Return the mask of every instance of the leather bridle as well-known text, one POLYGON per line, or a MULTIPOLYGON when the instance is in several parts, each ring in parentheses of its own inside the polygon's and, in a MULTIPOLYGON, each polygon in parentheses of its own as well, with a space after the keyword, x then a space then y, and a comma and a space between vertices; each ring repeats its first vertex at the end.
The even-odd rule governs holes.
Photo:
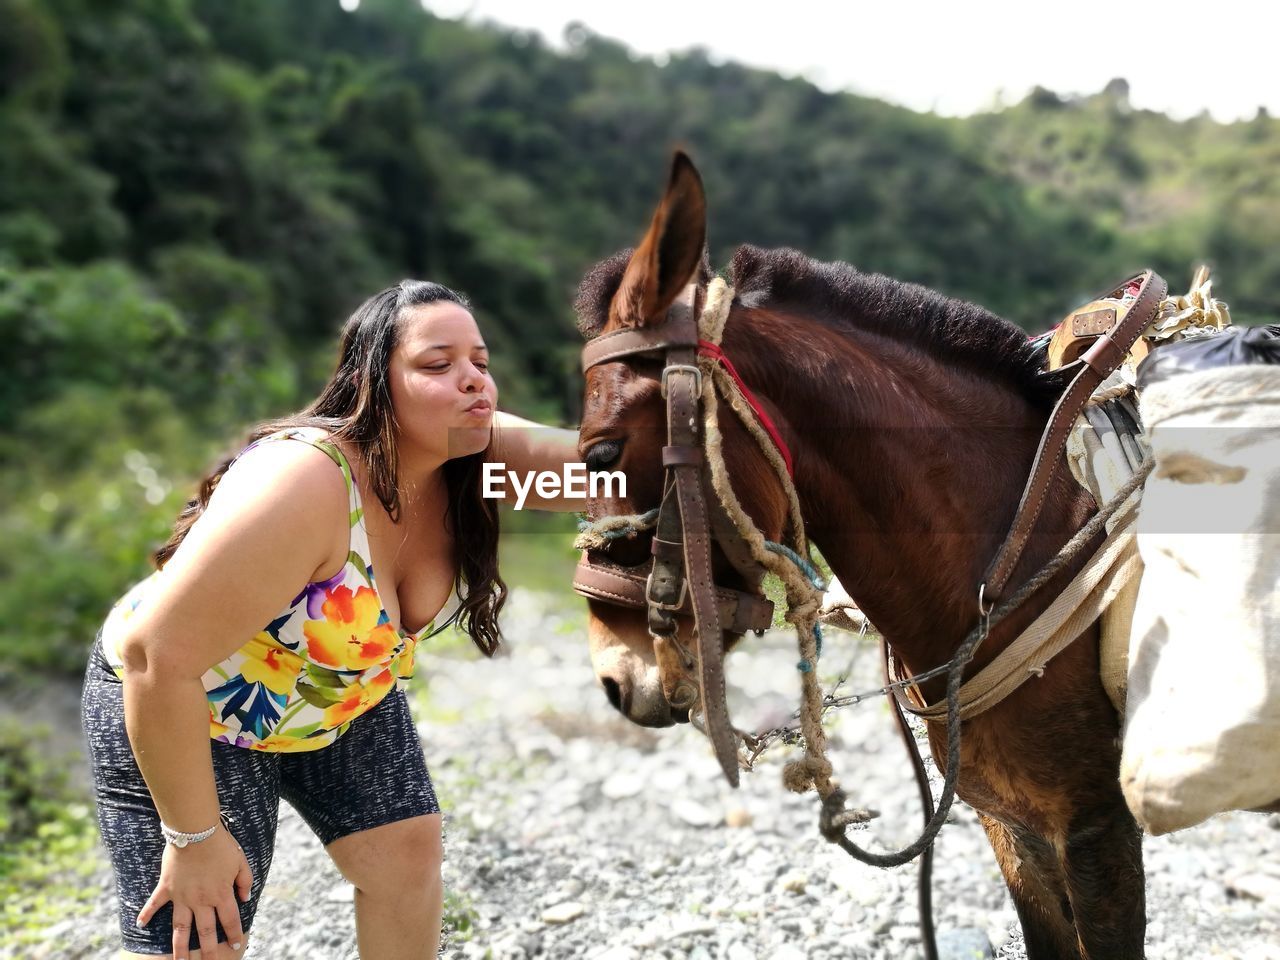
POLYGON ((735 787, 738 781, 737 744, 729 719, 724 683, 722 630, 734 634, 767 629, 772 623, 773 605, 759 589, 766 570, 753 557, 712 489, 700 431, 703 373, 696 363, 699 346, 698 319, 702 289, 691 283, 670 307, 662 323, 649 327, 616 331, 589 342, 582 351, 583 373, 600 364, 662 354, 661 390, 666 402, 667 443, 662 449, 664 490, 651 543, 652 562, 646 575, 585 552, 575 574, 574 589, 583 596, 619 605, 645 609, 664 695, 674 709, 693 709, 701 692, 703 718, 722 768, 735 787), (746 581, 749 591, 715 585, 712 568, 713 540, 746 581), (692 656, 679 640, 677 617, 691 613, 694 618, 698 656, 692 656), (696 681, 690 676, 696 665, 696 681))

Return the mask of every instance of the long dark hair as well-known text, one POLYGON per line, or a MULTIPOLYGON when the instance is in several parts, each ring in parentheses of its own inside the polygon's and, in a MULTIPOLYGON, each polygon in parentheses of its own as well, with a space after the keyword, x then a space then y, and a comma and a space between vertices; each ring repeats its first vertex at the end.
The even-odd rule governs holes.
MULTIPOLYGON (((366 300, 347 321, 342 332, 339 360, 334 374, 315 400, 299 413, 256 425, 235 452, 223 457, 201 483, 196 497, 189 501, 177 519, 171 537, 153 556, 156 567, 161 569, 176 551, 191 527, 204 511, 221 478, 242 448, 262 437, 289 427, 319 427, 355 449, 376 495, 394 522, 401 514, 400 492, 396 482, 398 470, 397 425, 392 405, 388 374, 391 356, 399 341, 404 312, 413 307, 445 301, 470 309, 467 298, 441 284, 406 279, 366 300)), ((488 450, 476 454, 450 459, 443 465, 448 494, 446 523, 453 540, 457 576, 455 587, 462 602, 456 614, 458 624, 487 656, 492 656, 500 643, 498 616, 508 592, 498 570, 499 519, 495 501, 481 497, 481 474, 488 450)))

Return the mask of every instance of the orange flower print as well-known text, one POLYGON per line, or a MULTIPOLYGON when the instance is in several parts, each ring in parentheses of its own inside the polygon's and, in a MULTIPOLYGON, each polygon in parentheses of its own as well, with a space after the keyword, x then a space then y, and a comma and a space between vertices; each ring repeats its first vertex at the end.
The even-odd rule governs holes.
POLYGON ((304 662, 300 656, 280 646, 267 633, 263 632, 256 635, 241 651, 248 657, 241 667, 241 675, 247 683, 259 682, 275 694, 286 695, 293 693, 304 662))
POLYGON ((394 629, 383 616, 377 595, 371 587, 362 586, 353 592, 343 584, 328 591, 321 608, 323 618, 303 623, 309 658, 318 665, 341 670, 364 670, 386 660, 398 641, 394 629))
POLYGON ((411 639, 407 639, 403 651, 393 660, 392 668, 396 677, 407 680, 413 678, 414 668, 414 658, 416 643, 411 639))
POLYGON ((309 752, 325 746, 330 742, 325 738, 293 737, 285 735, 272 734, 266 738, 251 745, 251 749, 264 752, 289 753, 309 752))
POLYGON ((395 678, 390 669, 382 671, 365 685, 357 684, 349 689, 343 700, 325 709, 323 724, 325 728, 334 729, 358 716, 382 700, 394 685, 395 678))

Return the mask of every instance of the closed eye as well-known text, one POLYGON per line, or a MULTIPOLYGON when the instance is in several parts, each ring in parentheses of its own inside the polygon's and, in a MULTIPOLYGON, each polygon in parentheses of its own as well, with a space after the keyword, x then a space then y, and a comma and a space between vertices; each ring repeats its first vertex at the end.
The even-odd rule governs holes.
MULTIPOLYGON (((424 366, 423 369, 433 372, 445 372, 453 365, 446 361, 424 366)), ((479 360, 473 361, 473 365, 479 370, 483 372, 487 372, 489 367, 488 361, 479 360)))
POLYGON ((605 469, 616 462, 620 456, 622 448, 622 441, 612 440, 605 440, 593 445, 587 453, 584 461, 589 471, 593 472, 605 469))

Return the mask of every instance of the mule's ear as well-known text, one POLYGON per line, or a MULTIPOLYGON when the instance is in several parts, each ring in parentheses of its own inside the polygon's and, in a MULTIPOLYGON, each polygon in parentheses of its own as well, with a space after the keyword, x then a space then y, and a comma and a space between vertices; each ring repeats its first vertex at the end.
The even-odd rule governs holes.
POLYGON ((609 319, 611 326, 639 327, 660 321, 666 310, 684 288, 697 275, 703 259, 706 240, 706 199, 701 179, 691 160, 680 150, 674 156, 667 188, 645 236, 629 261, 622 280, 610 306, 609 319))

